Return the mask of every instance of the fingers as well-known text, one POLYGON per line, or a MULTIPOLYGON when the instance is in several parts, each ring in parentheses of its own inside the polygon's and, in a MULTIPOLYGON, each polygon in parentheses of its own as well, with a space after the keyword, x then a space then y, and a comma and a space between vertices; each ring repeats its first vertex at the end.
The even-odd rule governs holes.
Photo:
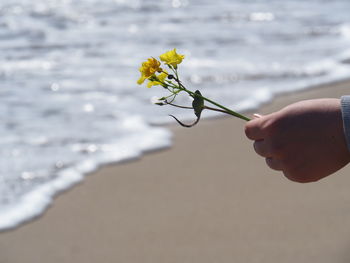
POLYGON ((269 143, 266 142, 266 140, 259 140, 254 142, 254 149, 256 153, 263 157, 265 157, 266 163, 271 169, 279 171, 282 171, 284 166, 282 161, 278 159, 274 155, 269 143))
POLYGON ((284 167, 282 161, 280 160, 269 157, 265 159, 267 165, 272 169, 278 171, 283 171, 284 169, 284 167))
POLYGON ((255 118, 246 123, 245 128, 245 133, 248 138, 252 140, 260 140, 264 138, 265 136, 265 134, 262 123, 263 123, 264 119, 264 117, 257 117, 259 118, 255 118))
POLYGON ((246 135, 249 139, 254 140, 254 149, 256 153, 265 158, 266 164, 272 169, 278 171, 284 171, 284 166, 282 160, 276 159, 276 155, 273 150, 272 145, 273 145, 269 140, 267 135, 268 131, 264 127, 264 122, 267 120, 268 116, 263 116, 259 114, 253 114, 254 119, 248 122, 245 127, 245 131, 246 135))
POLYGON ((254 142, 253 146, 256 153, 263 157, 273 157, 270 145, 265 141, 267 140, 258 140, 254 142))

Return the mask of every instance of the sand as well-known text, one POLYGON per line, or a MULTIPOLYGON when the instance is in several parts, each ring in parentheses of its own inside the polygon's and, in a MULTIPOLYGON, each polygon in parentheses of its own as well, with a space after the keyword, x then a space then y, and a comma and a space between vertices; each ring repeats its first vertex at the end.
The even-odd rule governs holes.
MULTIPOLYGON (((350 165, 333 175, 316 183, 302 184, 292 182, 283 177, 281 173, 269 169, 262 158, 256 155, 249 140, 244 136, 242 120, 227 117, 203 121, 191 130, 176 126, 170 127, 174 132, 174 146, 169 149, 147 154, 137 161, 103 167, 80 184, 57 197, 51 208, 41 217, 16 229, 0 233, 0 263, 77 262, 104 262, 181 263, 190 262, 213 263, 230 262, 271 263, 350 262, 350 165)), ((262 107, 259 113, 268 113, 301 99, 335 97, 350 93, 350 81, 287 95, 281 95, 270 104, 262 107)))

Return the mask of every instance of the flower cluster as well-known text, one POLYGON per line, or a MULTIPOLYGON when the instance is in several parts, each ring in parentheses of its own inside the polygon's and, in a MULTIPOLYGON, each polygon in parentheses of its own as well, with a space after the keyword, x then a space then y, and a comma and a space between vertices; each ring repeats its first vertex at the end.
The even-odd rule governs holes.
POLYGON ((139 85, 143 84, 146 80, 148 81, 147 86, 149 88, 153 86, 161 86, 171 92, 168 96, 160 98, 156 105, 169 105, 181 108, 189 109, 193 109, 197 118, 195 122, 191 124, 185 124, 181 122, 175 117, 171 115, 179 124, 185 127, 192 127, 199 122, 202 111, 205 109, 222 112, 248 121, 250 119, 217 103, 205 97, 197 90, 194 92, 187 89, 182 83, 179 78, 178 71, 178 66, 183 60, 185 56, 177 53, 176 49, 172 49, 159 56, 160 61, 152 57, 143 62, 139 69, 141 76, 137 82, 139 85), (192 107, 182 106, 175 104, 174 101, 176 97, 181 92, 186 92, 193 99, 192 103, 192 107), (163 69, 161 61, 171 71, 169 72, 163 69), (204 104, 207 102, 217 107, 210 107, 204 104))
POLYGON ((149 58, 147 61, 143 62, 141 67, 140 68, 141 76, 137 83, 140 84, 142 84, 145 80, 151 78, 149 77, 155 76, 155 73, 158 72, 162 72, 162 68, 160 68, 160 62, 154 58, 149 58))
MULTIPOLYGON (((137 82, 139 85, 143 84, 146 79, 150 80, 147 85, 149 88, 153 86, 160 85, 165 86, 166 79, 169 75, 167 71, 163 70, 161 67, 161 62, 153 57, 142 63, 142 65, 139 69, 141 76, 137 82), (158 75, 155 73, 159 73, 158 75)), ((184 58, 184 55, 181 55, 176 52, 176 48, 172 50, 167 52, 161 55, 160 56, 160 60, 166 64, 171 70, 177 69, 177 65, 181 63, 184 58)))

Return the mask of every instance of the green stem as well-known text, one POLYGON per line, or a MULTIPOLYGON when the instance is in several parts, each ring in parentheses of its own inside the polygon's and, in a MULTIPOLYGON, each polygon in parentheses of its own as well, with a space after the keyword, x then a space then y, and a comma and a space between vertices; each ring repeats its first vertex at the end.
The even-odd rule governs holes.
POLYGON ((227 114, 237 117, 246 121, 250 121, 250 118, 249 118, 234 111, 218 103, 207 98, 194 93, 194 92, 191 91, 186 89, 183 85, 181 85, 184 90, 185 91, 193 96, 199 96, 204 100, 224 110, 227 114))
POLYGON ((244 120, 246 121, 250 121, 250 118, 249 118, 230 109, 218 103, 200 95, 196 94, 193 92, 187 89, 186 88, 181 82, 179 79, 177 69, 173 69, 171 66, 172 71, 175 73, 175 79, 179 86, 178 88, 186 92, 191 95, 194 99, 194 96, 198 96, 202 98, 204 100, 224 110, 220 112, 224 112, 228 114, 244 120))

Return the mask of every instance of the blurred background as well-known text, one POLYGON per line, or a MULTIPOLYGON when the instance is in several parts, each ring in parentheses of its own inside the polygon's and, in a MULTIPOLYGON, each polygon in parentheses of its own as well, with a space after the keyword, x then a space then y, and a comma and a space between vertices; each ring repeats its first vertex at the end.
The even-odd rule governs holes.
MULTIPOLYGON (((99 165, 137 157, 144 151, 166 147, 171 144, 171 133, 160 125, 170 121, 168 114, 173 113, 182 118, 192 118, 193 113, 165 107, 156 107, 150 103, 152 96, 162 96, 158 88, 147 89, 136 84, 140 63, 149 57, 156 57, 168 50, 175 48, 186 57, 180 68, 180 76, 187 87, 193 90, 200 88, 203 94, 227 106, 239 111, 248 110, 270 100, 277 94, 308 88, 318 84, 340 80, 350 75, 350 2, 346 0, 323 1, 278 0, 143 0, 2 0, 0 6, 0 229, 11 227, 40 213, 49 205, 54 194, 81 180, 83 175, 96 169, 99 165)), ((185 97, 180 103, 187 103, 185 97)))

